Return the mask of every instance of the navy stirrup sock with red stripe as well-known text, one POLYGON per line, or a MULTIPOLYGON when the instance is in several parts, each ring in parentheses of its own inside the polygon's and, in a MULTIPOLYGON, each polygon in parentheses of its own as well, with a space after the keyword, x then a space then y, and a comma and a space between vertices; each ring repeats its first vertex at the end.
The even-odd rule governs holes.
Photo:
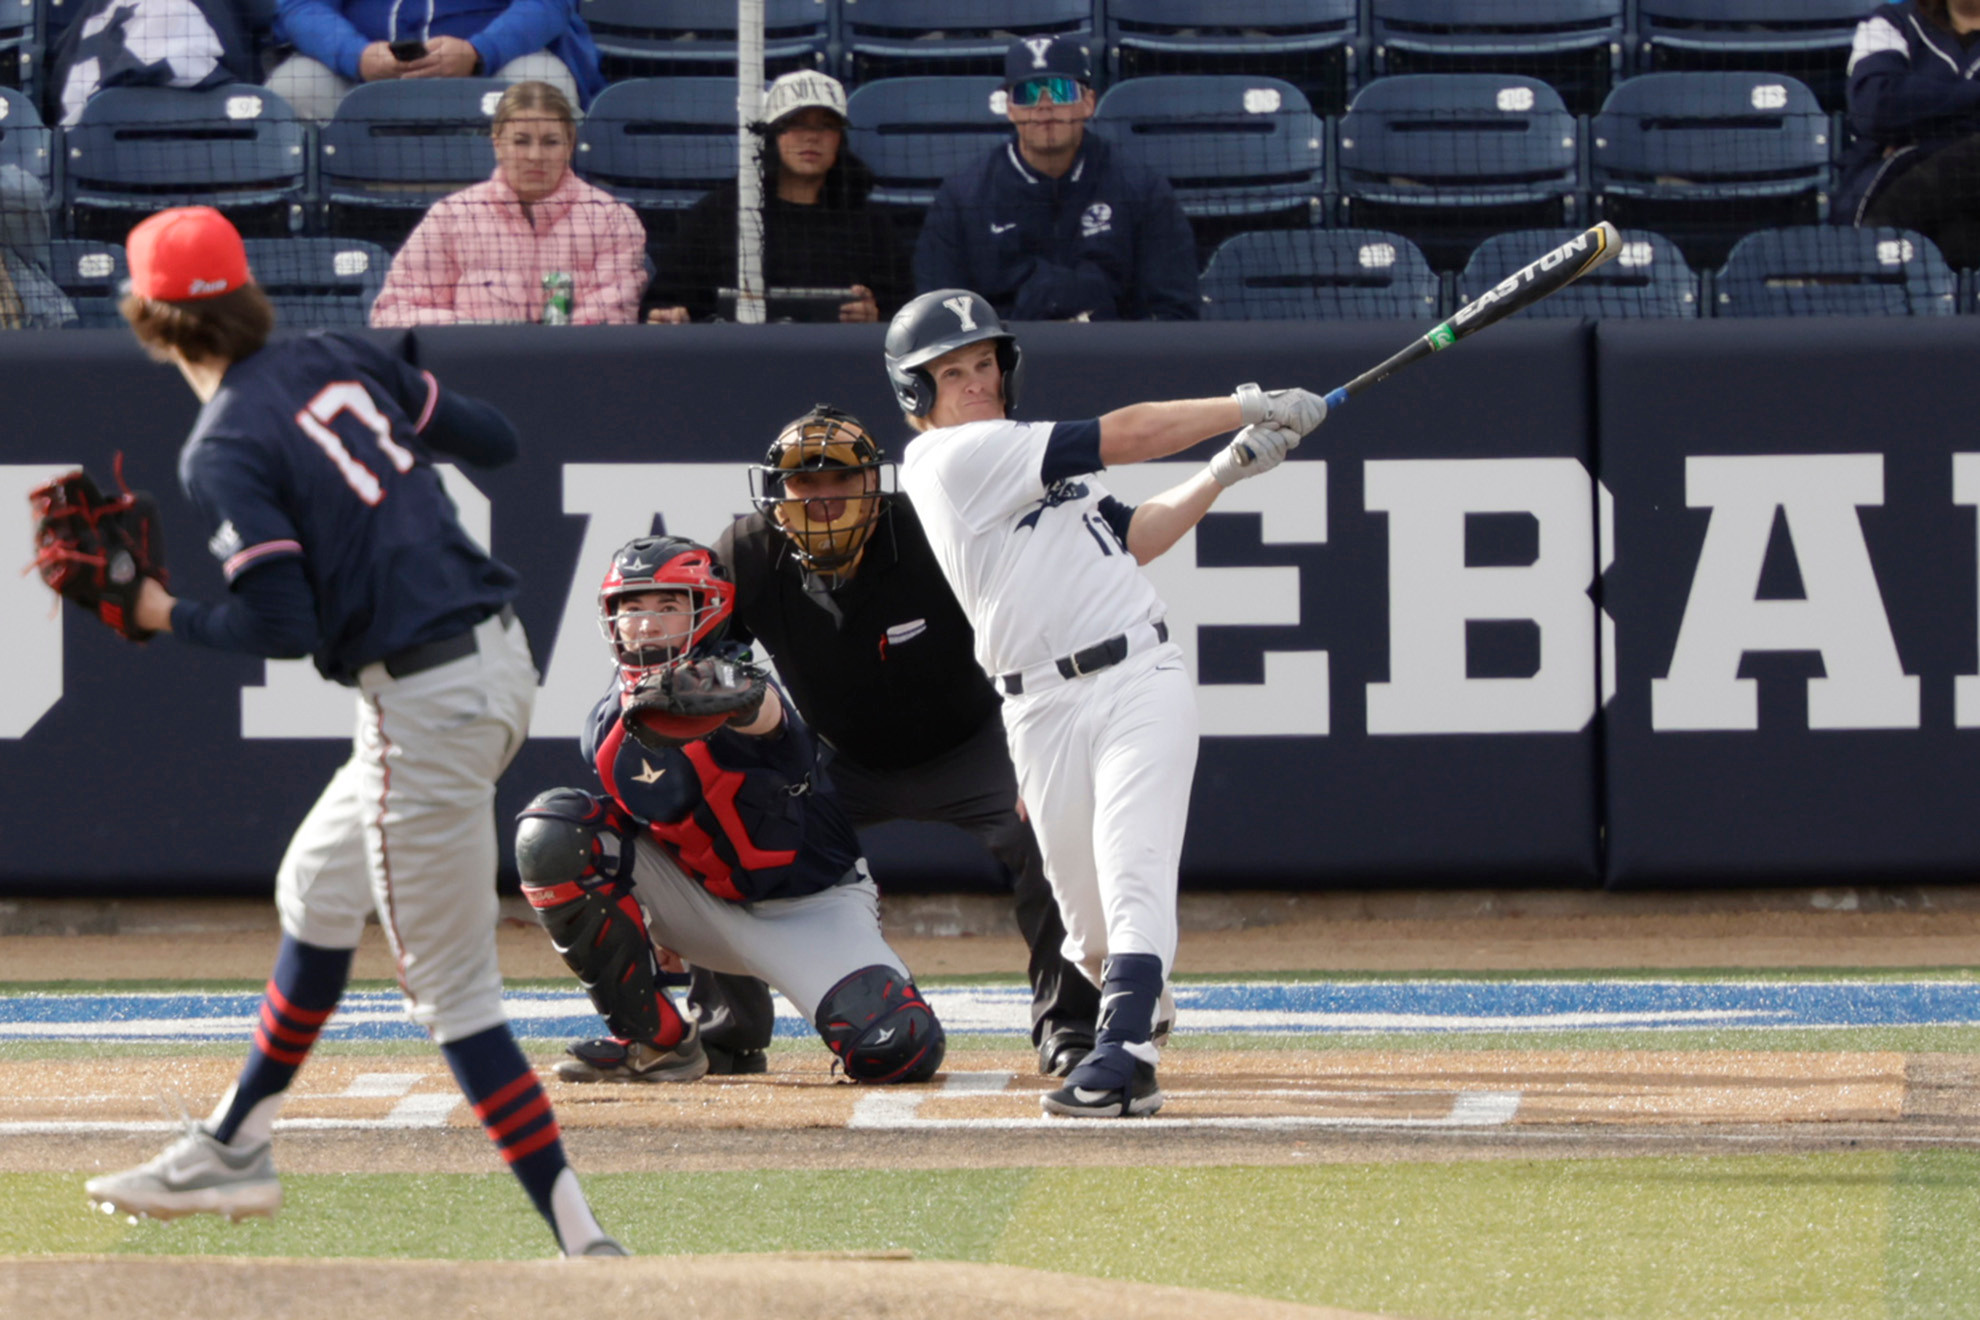
POLYGON ((567 1163, 554 1113, 534 1071, 518 1047, 506 1023, 440 1047, 449 1066, 484 1127, 544 1218, 557 1227, 551 1204, 552 1189, 567 1163))
POLYGON ((209 1127, 215 1139, 231 1143, 242 1122, 260 1101, 286 1090, 339 1001, 347 981, 354 950, 317 947, 284 934, 273 973, 265 989, 254 1038, 254 1048, 237 1081, 224 1115, 209 1127))

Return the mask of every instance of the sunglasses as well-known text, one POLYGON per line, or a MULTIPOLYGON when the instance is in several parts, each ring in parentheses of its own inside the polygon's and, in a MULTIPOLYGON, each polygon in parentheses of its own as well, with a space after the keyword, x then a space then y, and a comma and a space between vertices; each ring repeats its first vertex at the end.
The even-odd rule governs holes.
POLYGON ((1049 93, 1054 104, 1069 105, 1079 100, 1082 92, 1080 83, 1072 77, 1054 76, 1029 79, 1016 83, 1009 92, 1011 102, 1020 107, 1031 107, 1039 104, 1043 94, 1049 93))

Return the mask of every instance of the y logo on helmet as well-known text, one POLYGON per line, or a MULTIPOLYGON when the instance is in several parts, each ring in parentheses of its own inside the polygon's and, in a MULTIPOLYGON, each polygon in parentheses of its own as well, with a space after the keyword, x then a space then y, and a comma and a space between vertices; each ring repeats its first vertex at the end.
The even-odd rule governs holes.
POLYGON ((975 331, 978 327, 974 319, 972 300, 967 297, 954 297, 943 300, 943 305, 959 318, 961 330, 965 332, 975 331))
POLYGON ((1033 68, 1038 69, 1043 69, 1047 67, 1047 56, 1053 39, 1049 37, 1034 37, 1025 39, 1024 44, 1031 53, 1033 58, 1033 68))

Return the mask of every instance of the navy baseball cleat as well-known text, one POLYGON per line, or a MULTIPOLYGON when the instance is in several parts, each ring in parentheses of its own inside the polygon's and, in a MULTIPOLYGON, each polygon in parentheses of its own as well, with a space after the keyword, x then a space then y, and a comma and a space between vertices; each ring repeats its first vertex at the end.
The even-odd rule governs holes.
POLYGON ((1113 1118, 1118 1117, 1140 1117, 1154 1114, 1164 1103, 1153 1066, 1137 1060, 1129 1084, 1121 1088, 1090 1089, 1072 1082, 1041 1097, 1041 1106, 1045 1113, 1071 1117, 1113 1118))

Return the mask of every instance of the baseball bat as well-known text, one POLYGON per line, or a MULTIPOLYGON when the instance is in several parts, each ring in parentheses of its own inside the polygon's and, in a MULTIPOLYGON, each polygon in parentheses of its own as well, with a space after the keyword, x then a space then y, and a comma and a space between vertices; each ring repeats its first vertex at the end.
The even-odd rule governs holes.
POLYGON ((1586 273, 1610 261, 1620 249, 1620 234, 1612 223, 1605 220, 1512 274, 1456 311, 1451 317, 1399 352, 1324 396, 1330 410, 1337 408, 1354 395, 1442 349, 1556 293, 1586 273))

